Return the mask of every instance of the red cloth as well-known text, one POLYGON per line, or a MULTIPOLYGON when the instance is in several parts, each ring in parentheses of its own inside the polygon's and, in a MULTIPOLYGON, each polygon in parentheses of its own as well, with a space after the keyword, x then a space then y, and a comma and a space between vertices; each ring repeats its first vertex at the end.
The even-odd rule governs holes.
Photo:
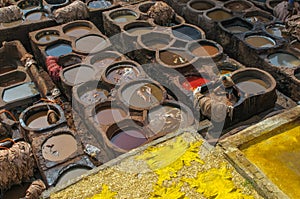
POLYGON ((46 59, 46 66, 49 74, 53 80, 58 81, 60 80, 60 78, 59 74, 62 69, 62 67, 56 62, 58 62, 58 58, 53 56, 48 56, 46 59))
POLYGON ((186 80, 182 85, 184 89, 193 91, 195 89, 198 87, 203 85, 209 82, 210 81, 206 79, 198 76, 188 76, 190 77, 186 77, 186 80))

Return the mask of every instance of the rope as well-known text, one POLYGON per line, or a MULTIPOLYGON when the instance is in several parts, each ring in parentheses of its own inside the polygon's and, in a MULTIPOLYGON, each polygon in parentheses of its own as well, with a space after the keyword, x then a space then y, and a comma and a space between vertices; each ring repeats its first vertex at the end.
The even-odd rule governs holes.
POLYGON ((15 121, 17 121, 17 120, 11 112, 7 110, 2 110, 1 109, 0 114, 5 113, 9 114, 11 118, 15 121))

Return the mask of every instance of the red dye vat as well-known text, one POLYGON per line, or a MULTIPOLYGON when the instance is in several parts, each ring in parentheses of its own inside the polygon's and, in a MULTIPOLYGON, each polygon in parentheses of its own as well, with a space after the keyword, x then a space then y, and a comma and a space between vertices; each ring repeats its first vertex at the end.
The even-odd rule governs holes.
POLYGON ((187 80, 183 82, 182 85, 184 89, 193 91, 195 89, 198 87, 203 85, 209 82, 210 81, 206 79, 199 76, 189 76, 184 78, 187 80))

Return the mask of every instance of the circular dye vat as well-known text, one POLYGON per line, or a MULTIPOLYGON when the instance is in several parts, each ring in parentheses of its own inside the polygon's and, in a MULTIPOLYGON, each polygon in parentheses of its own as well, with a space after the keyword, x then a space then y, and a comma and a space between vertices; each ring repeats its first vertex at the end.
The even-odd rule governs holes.
POLYGON ((97 0, 95 1, 90 1, 88 4, 88 8, 95 9, 103 9, 108 8, 112 6, 112 3, 110 1, 102 0, 97 0))
POLYGON ((126 150, 130 150, 138 147, 143 144, 147 141, 147 139, 144 135, 142 131, 143 130, 135 129, 123 129, 125 130, 120 130, 120 131, 115 133, 111 138, 110 141, 115 145, 122 149, 126 150))
POLYGON ((152 33, 146 34, 145 34, 141 36, 141 42, 144 44, 145 48, 151 49, 153 50, 157 50, 165 48, 170 44, 172 40, 170 36, 169 35, 155 32, 152 33))
POLYGON ((72 52, 72 49, 71 45, 64 43, 57 43, 55 44, 50 46, 46 48, 45 53, 46 51, 47 56, 53 56, 57 57, 68 54, 72 52))
POLYGON ((152 32, 152 30, 155 28, 151 27, 133 27, 131 28, 126 30, 126 32, 133 36, 136 36, 146 34, 152 32))
POLYGON ((19 25, 23 23, 23 20, 19 20, 15 21, 7 23, 1 23, 2 27, 8 28, 6 27, 11 27, 19 25))
POLYGON ((48 138, 42 146, 42 154, 45 159, 51 161, 55 162, 64 160, 71 156, 73 153, 77 151, 77 142, 75 138, 72 135, 68 134, 59 134, 48 138))
POLYGON ((136 79, 139 74, 140 73, 138 69, 135 68, 137 67, 133 65, 123 64, 119 64, 117 65, 107 69, 106 73, 106 76, 107 80, 113 84, 121 84, 136 79))
POLYGON ((174 50, 166 50, 168 51, 163 51, 159 53, 159 59, 165 64, 171 66, 176 66, 189 63, 190 59, 191 61, 192 59, 191 55, 190 55, 184 51, 174 50))
POLYGON ((76 167, 74 168, 68 169, 67 171, 63 172, 63 173, 59 178, 57 184, 56 182, 56 186, 60 186, 68 182, 68 181, 80 176, 84 174, 91 169, 76 167))
POLYGON ((266 23, 270 22, 271 20, 270 18, 258 15, 254 16, 252 16, 246 17, 246 19, 248 22, 255 23, 257 22, 266 23))
POLYGON ((95 35, 90 35, 81 38, 76 41, 75 45, 77 50, 81 51, 82 52, 88 53, 92 52, 96 52, 102 50, 106 47, 108 43, 107 42, 103 37, 95 35))
POLYGON ((39 43, 43 43, 44 44, 49 43, 53 41, 55 41, 59 39, 59 32, 57 31, 45 31, 38 33, 36 36, 36 38, 39 43))
POLYGON ((87 66, 83 65, 79 65, 74 67, 66 68, 63 73, 63 76, 67 82, 73 85, 81 83, 86 82, 93 78, 95 74, 95 72, 92 67, 87 66))
POLYGON ((217 55, 219 53, 219 49, 215 46, 207 44, 208 45, 204 44, 204 45, 199 44, 199 45, 193 48, 192 48, 191 52, 196 56, 201 57, 209 56, 211 57, 217 55))
POLYGON ((200 11, 202 11, 210 9, 214 7, 215 6, 212 2, 210 3, 211 2, 201 1, 196 1, 194 2, 193 2, 189 5, 194 9, 200 11))
POLYGON ((266 30, 268 33, 274 36, 280 37, 284 37, 283 36, 282 30, 286 27, 285 26, 284 24, 275 24, 271 26, 268 26, 266 29, 266 30))
POLYGON ((207 15, 209 18, 215 21, 219 21, 229 19, 233 17, 234 16, 230 13, 226 11, 220 9, 216 9, 216 10, 209 12, 207 15))
POLYGON ((171 30, 173 34, 176 38, 188 41, 199 40, 197 39, 202 39, 202 33, 198 30, 195 28, 191 26, 186 25, 182 25, 184 26, 177 27, 171 30))
POLYGON ((160 103, 164 98, 164 93, 162 89, 156 85, 151 83, 143 82, 135 82, 128 85, 124 86, 121 92, 122 99, 128 104, 133 107, 140 109, 147 109, 155 105, 160 103))
POLYGON ((50 125, 47 119, 47 115, 48 111, 41 111, 29 117, 26 122, 26 126, 28 126, 30 128, 36 128, 38 129, 48 127, 50 125))
POLYGON ((295 67, 300 66, 300 59, 294 55, 288 53, 282 52, 278 52, 280 53, 274 53, 269 55, 268 58, 268 59, 272 65, 279 66, 291 67, 295 67))
POLYGON ((92 29, 88 26, 78 25, 80 26, 74 26, 66 29, 65 32, 66 35, 74 37, 79 37, 84 35, 90 32, 91 30, 92 29))
POLYGON ((248 78, 250 79, 246 79, 240 82, 236 83, 236 86, 243 92, 249 94, 253 94, 260 93, 266 91, 268 87, 266 83, 263 80, 259 79, 252 79, 248 78))
POLYGON ((248 27, 236 25, 237 26, 232 26, 226 27, 227 30, 233 33, 241 33, 246 32, 250 30, 248 27))
POLYGON ((181 84, 184 89, 191 91, 195 90, 196 88, 205 84, 209 82, 210 81, 202 77, 198 76, 188 76, 186 77, 185 78, 185 79, 182 84, 181 84))
POLYGON ((97 122, 101 125, 105 126, 110 125, 114 123, 120 122, 120 121, 125 119, 127 117, 127 113, 123 110, 119 108, 108 107, 104 109, 101 109, 96 113, 95 120, 97 122))
POLYGON ((61 67, 65 68, 69 66, 77 64, 82 62, 81 56, 80 58, 78 55, 70 54, 65 56, 59 57, 58 61, 58 65, 63 66, 61 67))
POLYGON ((44 19, 48 17, 48 14, 45 12, 36 11, 28 13, 25 17, 25 20, 36 21, 38 21, 44 19))
POLYGON ((233 2, 229 2, 224 5, 224 6, 232 11, 237 12, 241 12, 248 9, 252 7, 252 5, 247 2, 243 1, 231 1, 233 2))
POLYGON ((272 47, 276 45, 276 42, 272 39, 268 37, 259 35, 252 35, 254 36, 249 36, 245 38, 245 42, 252 46, 257 48, 261 48, 272 47))
POLYGON ((117 23, 127 23, 132 22, 136 20, 137 20, 138 16, 134 11, 130 10, 120 10, 116 11, 110 14, 111 19, 117 23))
POLYGON ((98 102, 104 101, 107 100, 109 93, 107 90, 99 88, 85 92, 83 95, 80 96, 80 100, 85 103, 88 104, 92 104, 98 102))

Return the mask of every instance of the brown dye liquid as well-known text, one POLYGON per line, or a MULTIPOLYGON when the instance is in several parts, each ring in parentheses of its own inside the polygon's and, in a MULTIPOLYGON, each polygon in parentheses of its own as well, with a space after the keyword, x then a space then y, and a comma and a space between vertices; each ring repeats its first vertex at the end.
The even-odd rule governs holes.
POLYGON ((77 50, 84 52, 88 52, 86 53, 92 52, 99 51, 105 48, 107 44, 106 40, 103 38, 99 36, 98 36, 90 35, 92 36, 87 36, 82 38, 78 40, 77 40, 75 45, 77 50))
POLYGON ((50 125, 47 120, 47 115, 48 111, 43 111, 39 112, 31 116, 27 119, 26 123, 29 128, 44 128, 49 126, 50 125))
POLYGON ((107 97, 109 94, 109 92, 105 90, 101 89, 94 89, 96 90, 92 90, 87 92, 83 94, 80 98, 81 101, 87 104, 93 104, 91 103, 101 102, 107 99, 107 97))
POLYGON ((138 27, 136 28, 132 28, 128 30, 125 31, 129 33, 132 34, 130 35, 136 36, 149 33, 154 29, 151 27, 138 27))
POLYGON ((193 8, 200 11, 206 10, 210 9, 214 7, 212 4, 205 2, 194 2, 196 3, 192 3, 191 6, 193 8))
POLYGON ((35 12, 31 13, 26 16, 26 20, 36 21, 44 19, 46 16, 47 18, 47 14, 43 12, 35 12))
POLYGON ((110 71, 109 72, 106 76, 107 79, 114 84, 122 83, 130 81, 136 79, 139 72, 135 68, 129 67, 116 67, 116 68, 110 71))
POLYGON ((130 150, 135 148, 141 145, 147 141, 147 138, 140 132, 142 131, 134 130, 124 130, 126 131, 122 131, 116 134, 111 138, 111 142, 115 145, 125 150, 130 150))
POLYGON ((58 40, 59 36, 60 35, 50 34, 49 35, 45 35, 39 38, 38 41, 42 43, 48 43, 53 41, 58 40))
POLYGON ((247 17, 246 20, 252 23, 259 22, 265 23, 270 22, 270 19, 266 18, 267 17, 260 16, 256 15, 258 16, 247 17))
POLYGON ((248 80, 240 82, 236 84, 239 89, 244 92, 248 94, 257 94, 255 93, 266 91, 268 87, 266 83, 263 81, 259 79, 248 79, 248 80))
POLYGON ((275 44, 273 40, 272 42, 272 39, 267 37, 261 36, 250 36, 246 38, 245 41, 250 45, 257 48, 266 47, 273 47, 275 44))
POLYGON ((65 33, 66 35, 74 37, 79 37, 88 33, 91 31, 91 28, 86 26, 77 26, 69 28, 68 28, 65 33))
POLYGON ((216 55, 219 51, 217 47, 209 45, 199 45, 199 46, 193 49, 192 52, 195 55, 199 57, 208 56, 212 56, 216 55))
POLYGON ((70 180, 80 176, 84 174, 88 171, 90 170, 86 168, 72 168, 68 170, 61 175, 56 185, 57 186, 58 186, 62 185, 66 183, 70 180))
POLYGON ((168 65, 179 65, 188 63, 191 56, 186 53, 181 51, 176 52, 175 50, 174 52, 168 51, 162 51, 164 52, 160 52, 159 59, 160 57, 161 61, 168 65))
POLYGON ((275 53, 268 56, 268 58, 271 63, 272 64, 276 66, 283 66, 292 68, 293 67, 300 66, 300 59, 297 57, 291 54, 282 52, 283 53, 275 53))
MULTIPOLYGON (((264 174, 286 194, 292 199, 298 199, 300 194, 300 188, 299 190, 300 182, 300 126, 297 126, 275 135, 267 139, 260 142, 256 143, 245 149, 243 151, 247 159, 257 166, 264 174)), ((285 128, 279 128, 282 129, 287 129, 285 128)))
POLYGON ((225 7, 233 11, 234 11, 238 12, 243 11, 250 8, 250 7, 249 5, 237 2, 233 2, 228 4, 225 6, 225 7))
POLYGON ((186 121, 183 119, 188 117, 187 116, 183 116, 184 113, 178 108, 170 106, 162 106, 157 109, 150 111, 148 115, 149 128, 154 132, 157 133, 162 133, 160 132, 168 133, 176 131, 180 126, 185 127, 186 121))
POLYGON ((13 70, 17 69, 17 66, 9 65, 1 65, 0 70, 0 74, 6 73, 13 70))
POLYGON ((117 108, 106 108, 108 109, 99 110, 101 111, 97 112, 95 120, 101 125, 110 125, 114 123, 116 123, 126 118, 127 115, 125 111, 121 109, 117 108))
POLYGON ((126 23, 131 22, 136 20, 138 18, 134 15, 120 15, 122 16, 118 16, 113 19, 115 22, 120 23, 126 23))
POLYGON ((8 191, 4 192, 4 194, 2 198, 3 199, 15 199, 24 198, 26 194, 26 190, 28 189, 31 184, 32 183, 23 183, 19 185, 13 185, 8 191))
POLYGON ((131 85, 124 89, 122 93, 121 94, 124 100, 130 105, 134 107, 142 108, 148 108, 162 101, 163 99, 163 92, 160 88, 153 84, 147 83, 137 83, 131 85))
POLYGON ((93 66, 101 68, 104 68, 110 65, 115 61, 118 59, 116 58, 105 58, 101 60, 98 60, 92 64, 93 66))
POLYGON ((232 18, 232 14, 229 13, 225 11, 221 10, 217 10, 215 11, 209 12, 207 16, 213 20, 218 21, 219 21, 227 19, 232 18))
POLYGON ((249 31, 250 29, 246 27, 242 26, 232 26, 225 28, 233 33, 241 33, 249 31))
POLYGON ((93 78, 95 74, 94 70, 92 68, 83 66, 81 66, 79 67, 71 68, 63 73, 63 75, 67 82, 71 83, 72 84, 77 84, 88 81, 89 80, 93 78))
POLYGON ((67 134, 61 134, 49 138, 42 146, 42 154, 45 159, 51 161, 55 162, 64 160, 73 154, 77 149, 77 142, 75 138, 71 135, 67 134))

